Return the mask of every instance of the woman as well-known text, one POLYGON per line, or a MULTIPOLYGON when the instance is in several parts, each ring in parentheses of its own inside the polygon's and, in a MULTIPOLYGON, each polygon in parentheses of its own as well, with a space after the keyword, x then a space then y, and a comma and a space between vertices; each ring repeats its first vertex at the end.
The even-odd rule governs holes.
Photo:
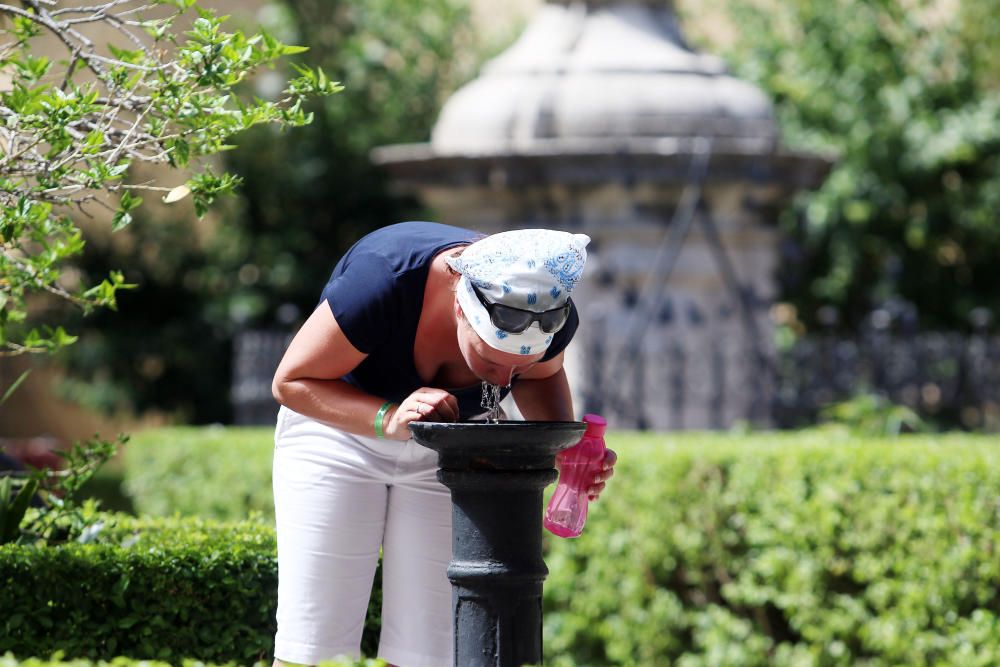
MULTIPOLYGON (((279 403, 274 464, 274 489, 278 535, 279 595, 275 663, 313 663, 340 655, 357 656, 374 573, 381 549, 383 553, 383 615, 379 657, 399 667, 439 667, 452 664, 451 586, 445 575, 451 551, 451 508, 449 491, 436 480, 437 454, 411 441, 408 425, 416 421, 454 422, 479 415, 483 381, 508 389, 527 420, 573 420, 574 414, 563 362, 564 351, 579 323, 569 293, 582 275, 589 237, 550 230, 518 230, 484 237, 471 231, 434 223, 408 222, 380 229, 359 240, 338 263, 317 307, 293 339, 276 372, 272 392, 279 403)), ((596 498, 613 472, 615 454, 609 451, 603 470, 596 473, 590 492, 596 498)))

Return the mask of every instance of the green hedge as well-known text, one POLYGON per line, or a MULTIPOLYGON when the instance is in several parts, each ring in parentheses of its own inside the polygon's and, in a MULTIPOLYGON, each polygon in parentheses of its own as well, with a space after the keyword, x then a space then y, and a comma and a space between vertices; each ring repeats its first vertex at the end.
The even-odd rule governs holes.
MULTIPOLYGON (((108 515, 95 543, 48 547, 0 545, 0 651, 23 656, 47 656, 58 650, 69 656, 102 659, 118 656, 176 661, 186 658, 222 663, 233 661, 244 664, 271 659, 275 622, 277 579, 276 548, 273 530, 257 522, 213 523, 198 519, 137 519, 119 515, 108 515)), ((375 597, 365 641, 366 653, 373 654, 379 614, 375 597)))
POLYGON ((954 436, 864 440, 823 432, 742 437, 706 436, 611 437, 621 455, 614 483, 594 509, 583 536, 575 540, 550 539, 545 604, 547 664, 554 667, 600 665, 676 665, 683 667, 728 665, 950 665, 968 667, 1000 664, 1000 448, 996 438, 954 436))
MULTIPOLYGON (((547 537, 549 576, 545 586, 546 662, 553 667, 603 665, 957 665, 1000 665, 1000 442, 985 436, 908 436, 897 439, 857 438, 836 430, 792 433, 736 435, 665 435, 612 433, 608 440, 621 454, 615 480, 594 509, 583 537, 572 541, 547 537)), ((147 506, 151 498, 175 498, 163 511, 198 512, 186 499, 223 488, 228 496, 211 507, 244 515, 250 508, 263 510, 262 489, 269 495, 270 481, 245 483, 270 474, 270 429, 171 429, 134 436, 127 473, 133 490, 134 461, 143 461, 145 499, 135 494, 136 506, 147 506), (161 461, 185 461, 189 474, 175 476, 161 461), (213 469, 224 481, 211 483, 213 469)))
POLYGON ((273 521, 273 500, 271 482, 271 464, 273 448, 273 429, 229 427, 183 427, 153 429, 133 434, 130 443, 123 448, 122 459, 125 492, 138 514, 156 516, 186 515, 226 520, 240 520, 257 513, 266 521, 273 521))

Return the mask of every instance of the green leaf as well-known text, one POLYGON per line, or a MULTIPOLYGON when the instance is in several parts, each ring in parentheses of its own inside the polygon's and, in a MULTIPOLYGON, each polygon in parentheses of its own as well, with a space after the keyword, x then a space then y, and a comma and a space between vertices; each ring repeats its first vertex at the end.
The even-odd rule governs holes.
POLYGON ((50 335, 53 342, 58 349, 75 343, 79 337, 68 334, 62 326, 55 328, 50 335))
POLYGON ((13 481, 10 475, 5 475, 0 478, 0 528, 6 525, 6 519, 10 509, 13 490, 13 481))
POLYGON ((31 372, 30 368, 22 372, 18 378, 11 384, 0 398, 0 405, 3 405, 10 397, 13 393, 26 379, 31 372))
POLYGON ((118 210, 113 217, 112 226, 112 231, 117 232, 129 225, 132 221, 132 215, 126 211, 118 210))
POLYGON ((181 138, 170 139, 167 145, 169 153, 169 159, 172 166, 181 167, 187 165, 190 157, 190 144, 185 140, 181 138))
POLYGON ((129 190, 125 190, 121 196, 119 206, 121 210, 127 212, 135 209, 141 205, 143 201, 142 197, 135 195, 129 190))
POLYGON ((156 41, 160 41, 168 36, 168 32, 172 26, 173 18, 170 17, 162 19, 148 20, 142 22, 143 30, 156 41))
POLYGON ((94 154, 100 151, 104 144, 105 136, 103 132, 99 129, 94 129, 86 135, 81 149, 84 154, 94 154))
POLYGON ((107 45, 109 50, 115 58, 123 62, 131 64, 139 64, 143 62, 145 55, 141 49, 132 50, 122 49, 110 43, 107 45))
POLYGON ((39 480, 35 477, 30 477, 23 485, 5 513, 4 523, 0 528, 0 544, 7 543, 15 540, 19 536, 21 523, 33 497, 39 486, 39 480))
POLYGON ((13 31, 19 43, 23 44, 33 37, 37 35, 41 32, 41 26, 29 18, 17 15, 13 19, 12 23, 13 27, 13 31))

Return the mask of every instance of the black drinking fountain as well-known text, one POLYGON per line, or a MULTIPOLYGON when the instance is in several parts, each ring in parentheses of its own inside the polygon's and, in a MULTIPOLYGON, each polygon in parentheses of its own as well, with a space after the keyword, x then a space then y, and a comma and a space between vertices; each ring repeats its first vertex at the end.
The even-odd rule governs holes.
POLYGON ((446 423, 416 422, 409 425, 415 441, 439 453, 438 479, 450 489, 453 504, 452 557, 447 573, 453 587, 454 667, 518 667, 542 664, 542 584, 548 572, 542 557, 542 504, 544 488, 558 477, 553 463, 558 452, 577 443, 585 432, 584 422, 503 421, 446 423))

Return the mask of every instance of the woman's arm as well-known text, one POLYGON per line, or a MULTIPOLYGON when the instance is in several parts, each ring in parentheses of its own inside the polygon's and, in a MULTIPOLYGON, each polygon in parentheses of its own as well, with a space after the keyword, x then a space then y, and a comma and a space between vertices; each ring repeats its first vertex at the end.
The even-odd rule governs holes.
MULTIPOLYGON (((564 352, 550 360, 537 365, 519 377, 512 387, 511 391, 518 408, 526 420, 561 421, 570 421, 575 420, 569 384, 563 366, 564 352)), ((603 465, 595 473, 588 491, 589 499, 596 500, 604 490, 607 480, 613 476, 618 454, 612 450, 607 448, 603 465)))
MULTIPOLYGON (((386 399, 372 395, 339 379, 357 367, 367 356, 353 346, 337 323, 327 303, 321 303, 294 337, 277 368, 272 385, 273 397, 281 404, 298 413, 349 432, 370 437, 374 435, 374 417, 386 399)), ((409 438, 408 424, 413 421, 456 421, 458 414, 457 399, 442 390, 424 387, 416 391, 385 416, 385 437, 403 441, 409 438)))
POLYGON ((518 377, 510 389, 519 410, 526 420, 551 421, 572 421, 574 417, 571 392, 563 366, 564 355, 561 351, 556 357, 536 365, 518 377))

